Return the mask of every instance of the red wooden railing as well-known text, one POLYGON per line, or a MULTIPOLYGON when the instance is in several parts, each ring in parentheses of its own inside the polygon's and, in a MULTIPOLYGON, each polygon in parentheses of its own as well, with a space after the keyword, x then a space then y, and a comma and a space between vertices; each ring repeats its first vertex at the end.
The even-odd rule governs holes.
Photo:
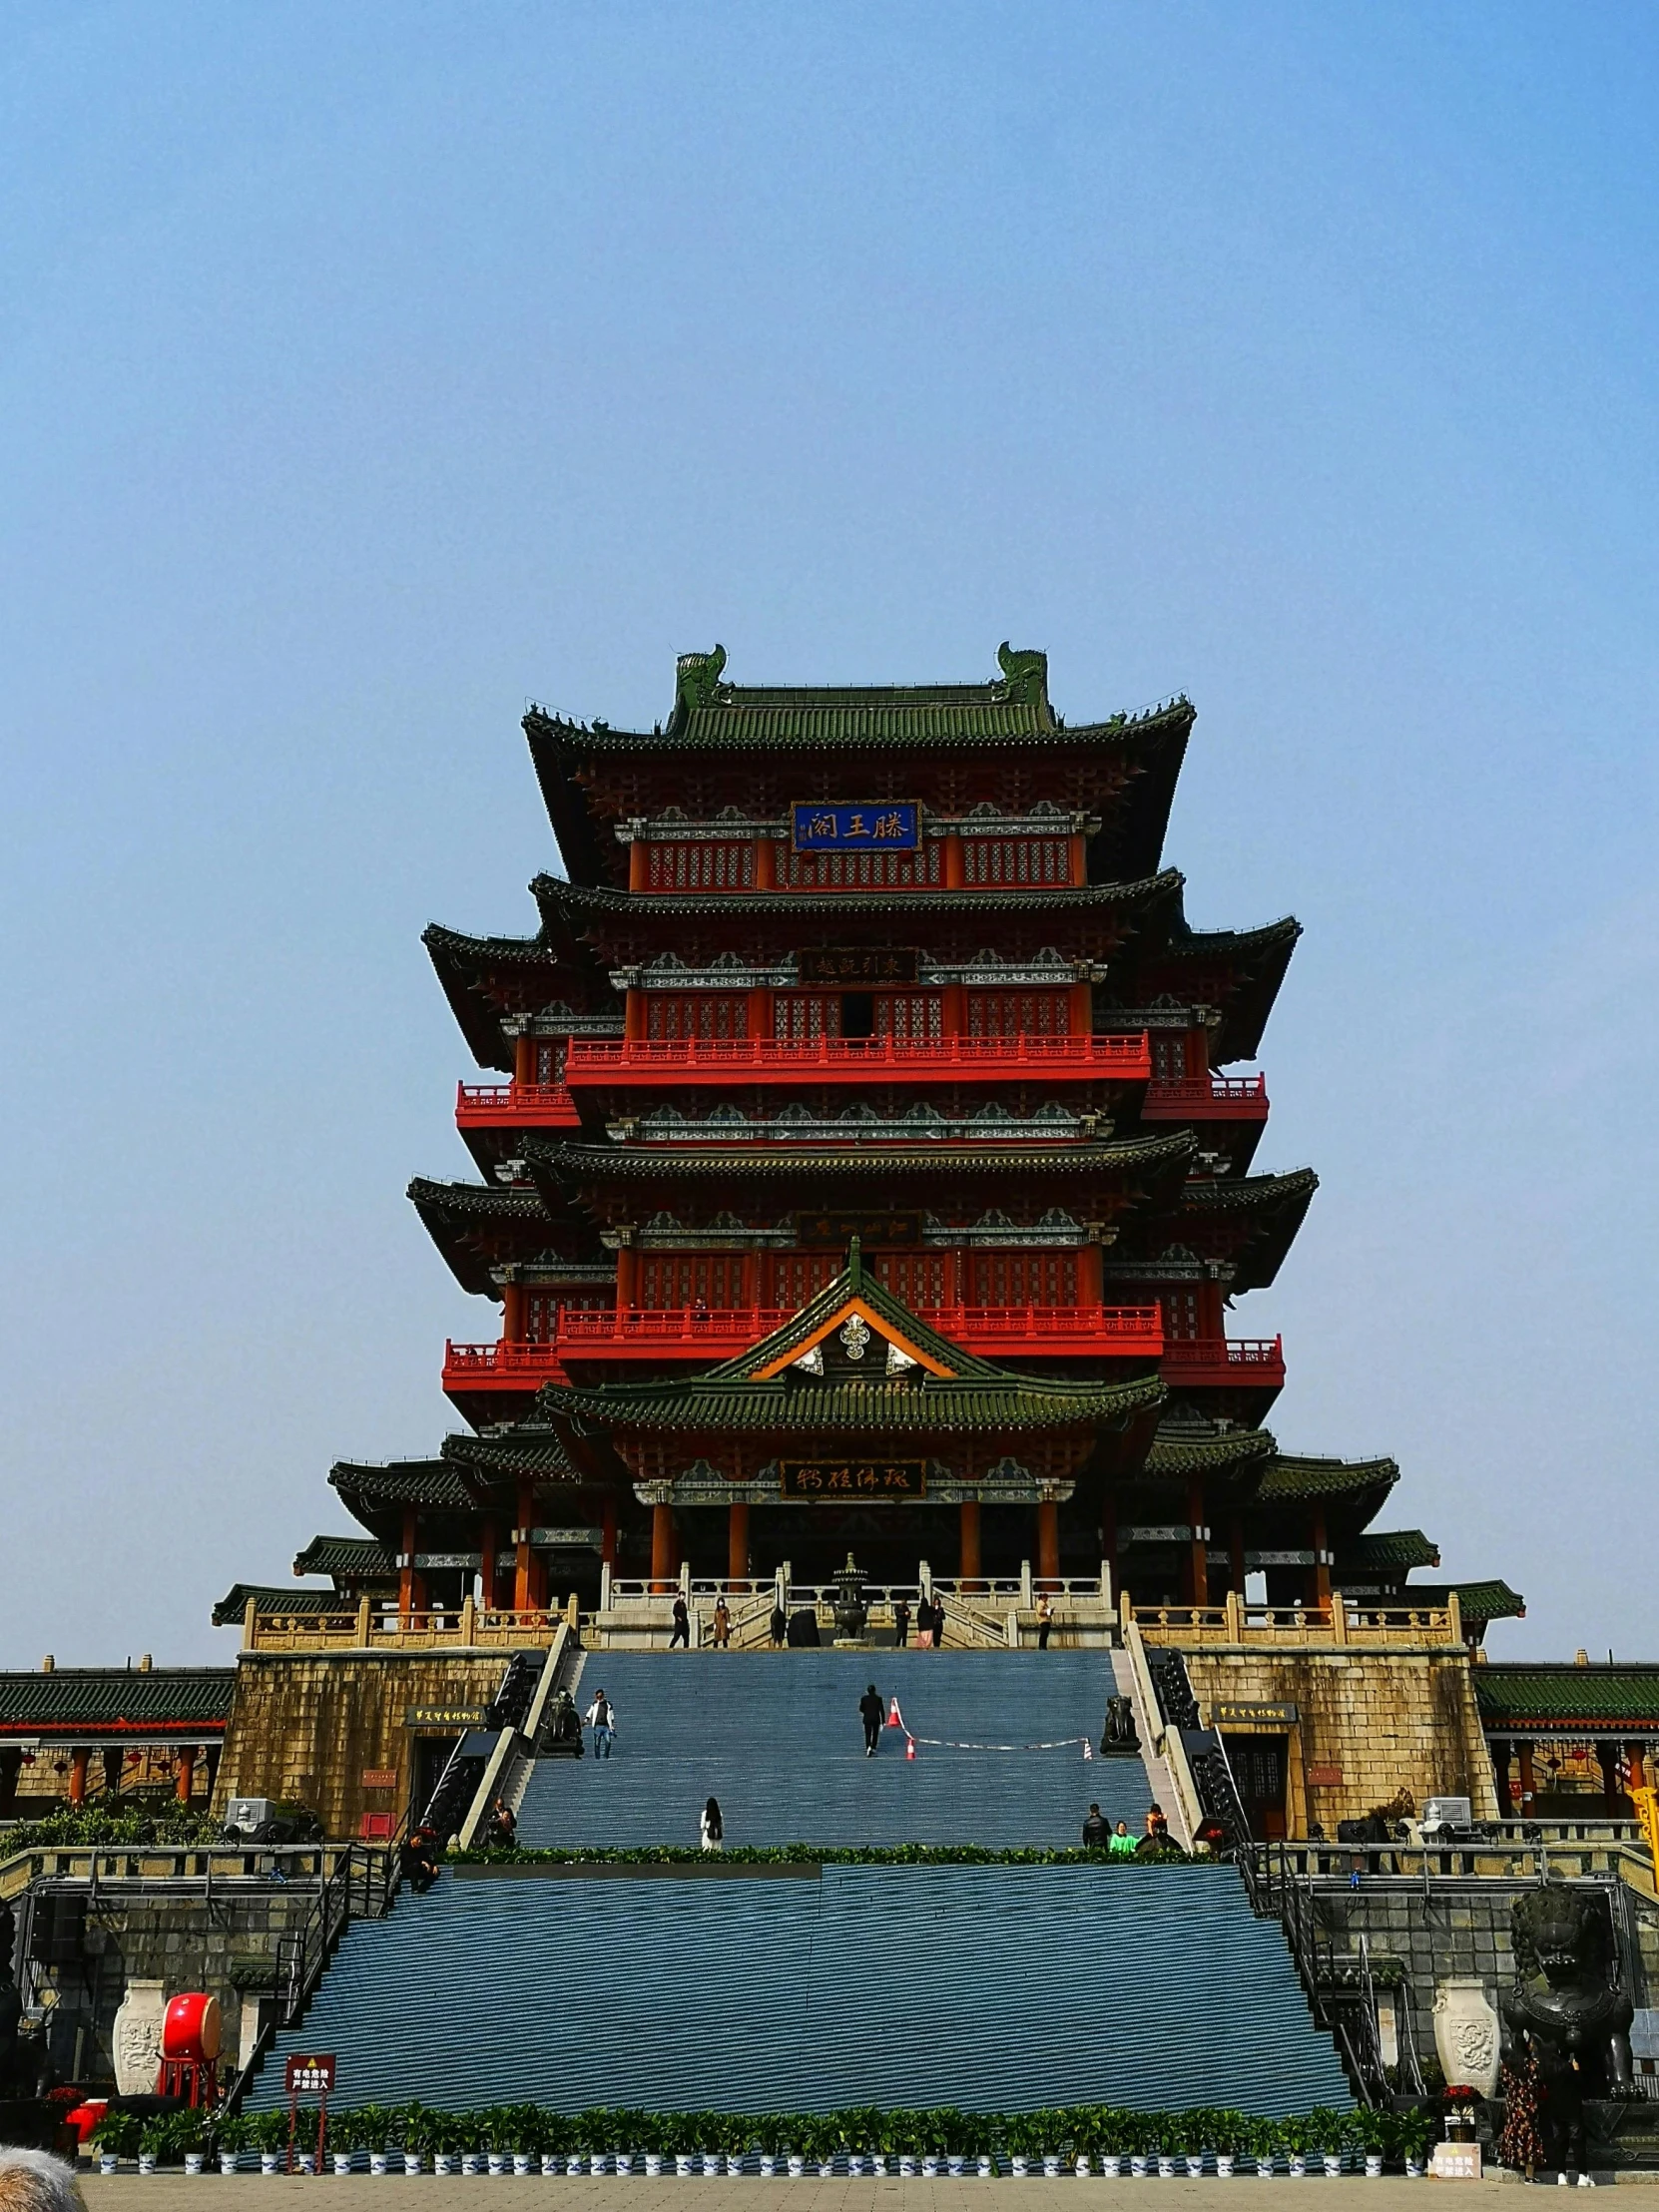
POLYGON ((1253 1383, 1282 1382, 1286 1379, 1281 1336, 1270 1340, 1170 1339, 1163 1345, 1162 1364, 1165 1373, 1184 1382, 1211 1381, 1253 1383))
POLYGON ((1144 1111, 1149 1118, 1157 1117, 1161 1109, 1171 1118, 1181 1110, 1206 1109, 1244 1110, 1253 1119, 1256 1111, 1265 1116, 1268 1106, 1265 1075, 1242 1077, 1204 1075, 1194 1078, 1154 1078, 1148 1085, 1144 1111))
MULTIPOLYGON (((793 1310, 565 1310, 559 1313, 555 1337, 538 1343, 448 1344, 443 1377, 447 1388, 533 1381, 562 1373, 565 1361, 643 1356, 667 1359, 728 1357, 749 1347, 792 1318, 793 1310)), ((1019 1307, 927 1309, 920 1318, 964 1349, 984 1353, 1091 1353, 1156 1360, 1165 1348, 1159 1307, 1019 1307)))
POLYGON ((580 1127, 580 1119, 573 1097, 565 1084, 462 1085, 457 1088, 457 1121, 464 1127, 580 1127))
POLYGON ((827 1076, 858 1080, 888 1069, 909 1079, 954 1078, 964 1070, 990 1074, 1034 1068, 1058 1075, 1110 1075, 1122 1080, 1144 1080, 1151 1076, 1150 1048, 1145 1033, 1100 1036, 1026 1035, 979 1037, 841 1039, 827 1037, 797 1041, 771 1039, 627 1041, 572 1039, 566 1057, 566 1080, 574 1084, 614 1078, 722 1074, 820 1080, 827 1076))

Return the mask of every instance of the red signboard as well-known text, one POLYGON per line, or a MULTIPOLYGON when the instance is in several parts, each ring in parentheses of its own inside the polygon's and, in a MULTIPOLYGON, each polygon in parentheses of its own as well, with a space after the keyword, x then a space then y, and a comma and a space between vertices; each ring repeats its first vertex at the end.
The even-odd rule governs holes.
POLYGON ((336 2055, 332 2053, 292 2054, 285 2061, 284 2088, 290 2097, 305 2094, 327 2095, 334 2089, 336 2074, 336 2055))
POLYGON ((1341 1787, 1344 1781, 1344 1772, 1340 1766, 1309 1766, 1306 1772, 1306 1779, 1309 1787, 1341 1787))

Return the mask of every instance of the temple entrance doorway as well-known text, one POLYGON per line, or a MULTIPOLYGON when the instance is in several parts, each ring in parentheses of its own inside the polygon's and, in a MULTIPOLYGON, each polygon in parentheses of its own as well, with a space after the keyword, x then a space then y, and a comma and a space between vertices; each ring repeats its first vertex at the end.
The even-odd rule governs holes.
POLYGON ((1287 1735, 1253 1734, 1224 1734, 1223 1743, 1253 1836, 1267 1841, 1287 1837, 1288 1739, 1287 1735))

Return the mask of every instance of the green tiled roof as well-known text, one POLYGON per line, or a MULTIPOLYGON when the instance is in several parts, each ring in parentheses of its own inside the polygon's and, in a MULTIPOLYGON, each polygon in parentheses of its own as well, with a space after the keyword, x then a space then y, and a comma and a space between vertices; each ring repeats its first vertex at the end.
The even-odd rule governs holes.
POLYGON ((1027 1176, 1068 1176, 1163 1168, 1175 1173, 1194 1155, 1196 1139, 1182 1130, 1171 1135, 1051 1146, 1007 1140, 983 1145, 883 1143, 877 1156, 852 1143, 838 1148, 780 1144, 700 1145, 696 1147, 559 1144, 531 1141, 522 1148, 526 1160, 562 1183, 686 1182, 728 1176, 735 1170, 745 1179, 780 1180, 808 1173, 830 1183, 849 1179, 865 1185, 876 1176, 1005 1175, 1017 1181, 1027 1176))
POLYGON ((1408 1571, 1415 1568, 1439 1565, 1439 1550, 1421 1530, 1410 1530, 1366 1532, 1341 1547, 1341 1558, 1344 1569, 1408 1571))
POLYGON ((399 1505, 418 1507, 468 1507, 472 1501, 459 1475, 443 1458, 379 1463, 336 1462, 328 1479, 350 1509, 357 1503, 376 1508, 399 1505))
POLYGON ((99 1731, 148 1731, 177 1728, 222 1729, 231 1708, 235 1669, 127 1669, 65 1668, 47 1672, 0 1672, 0 1733, 99 1731))
POLYGON ((923 921, 932 916, 994 916, 1015 913, 1090 913, 1150 906, 1179 894, 1183 879, 1177 870, 1166 870, 1131 882, 1080 886, 962 890, 882 888, 824 891, 779 890, 639 893, 608 886, 586 886, 546 873, 535 876, 530 886, 548 925, 580 927, 584 920, 610 916, 663 923, 694 917, 829 917, 850 923, 877 916, 923 921))
POLYGON ((332 1534, 318 1534, 293 1558, 294 1575, 317 1574, 360 1580, 367 1578, 389 1578, 397 1572, 393 1554, 375 1538, 332 1534))
POLYGON ((1475 1669, 1472 1677, 1481 1720, 1487 1729, 1520 1729, 1532 1724, 1547 1732, 1581 1727, 1586 1735, 1630 1729, 1646 1737, 1659 1729, 1659 1664, 1490 1663, 1475 1669))
POLYGON ((215 1606, 211 1617, 214 1626, 236 1625, 243 1621, 249 1599, 255 1599, 260 1614, 299 1618, 347 1609, 353 1602, 334 1590, 295 1589, 290 1586, 253 1585, 237 1582, 215 1606))
POLYGON ((1149 1479, 1218 1473, 1256 1459, 1271 1457, 1277 1450, 1276 1440, 1269 1431, 1235 1429, 1212 1433, 1199 1429, 1187 1431, 1168 1422, 1158 1432, 1145 1463, 1144 1474, 1149 1479))
POLYGON ((1390 1457, 1352 1462, 1337 1458, 1279 1454, 1268 1467, 1254 1499, 1259 1504, 1351 1497, 1372 1489, 1386 1491, 1398 1480, 1398 1466, 1390 1457))
POLYGON ((473 1470, 486 1477, 510 1477, 566 1482, 588 1479, 571 1461, 561 1440, 534 1413, 514 1427, 481 1436, 462 1433, 447 1437, 442 1448, 446 1462, 473 1470))
POLYGON ((652 1428, 887 1434, 958 1433, 1000 1428, 1054 1429, 1120 1421, 1163 1400, 1163 1385, 1155 1375, 1120 1382, 1061 1380, 1014 1374, 968 1353, 914 1316, 889 1290, 864 1275, 855 1240, 847 1267, 796 1315, 740 1356, 696 1377, 583 1388, 549 1382, 537 1396, 538 1418, 652 1428), (919 1379, 810 1378, 796 1371, 763 1380, 757 1373, 807 1341, 854 1297, 912 1347, 952 1371, 947 1378, 922 1372, 919 1379))

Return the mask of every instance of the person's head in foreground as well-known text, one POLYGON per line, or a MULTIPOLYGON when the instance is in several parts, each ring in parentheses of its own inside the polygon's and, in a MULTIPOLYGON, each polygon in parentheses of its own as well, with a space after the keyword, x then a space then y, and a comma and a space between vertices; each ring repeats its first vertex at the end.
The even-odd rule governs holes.
POLYGON ((0 2212, 86 2212, 85 2202, 75 2172, 68 2164, 48 2151, 16 2147, 0 2147, 0 2212))

